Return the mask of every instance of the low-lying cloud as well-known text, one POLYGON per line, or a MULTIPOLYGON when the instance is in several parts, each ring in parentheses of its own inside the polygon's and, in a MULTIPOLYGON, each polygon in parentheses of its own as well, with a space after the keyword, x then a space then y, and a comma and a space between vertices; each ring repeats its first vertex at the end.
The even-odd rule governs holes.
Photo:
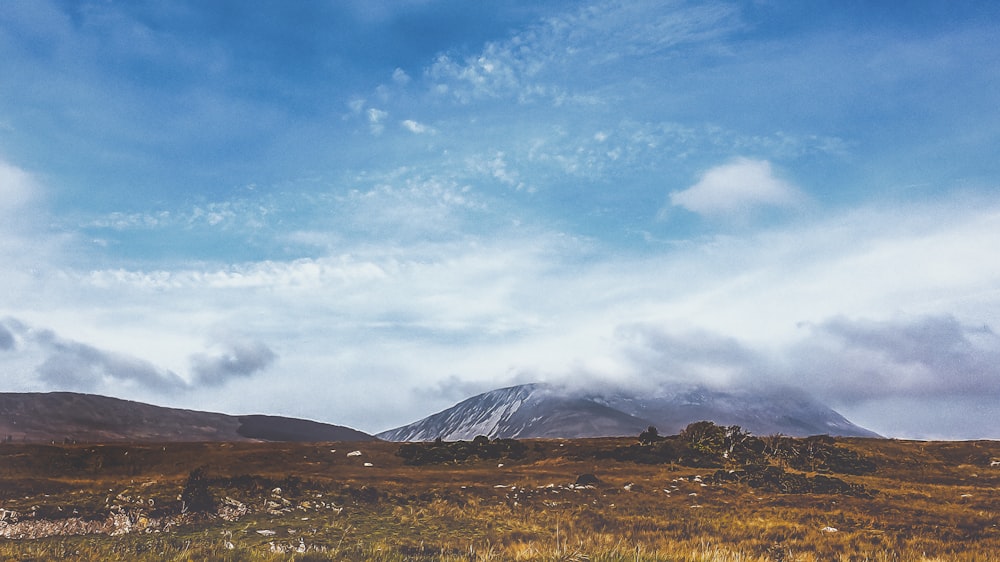
POLYGON ((47 357, 36 369, 39 380, 48 385, 60 389, 92 391, 105 387, 119 388, 132 386, 164 392, 171 392, 183 389, 186 385, 182 378, 169 370, 159 369, 147 361, 122 354, 102 350, 92 346, 60 338, 50 331, 37 332, 35 341, 44 347, 47 357))
POLYGON ((845 402, 865 402, 893 397, 926 398, 970 397, 1000 397, 1000 337, 987 326, 965 326, 950 314, 888 321, 856 320, 841 317, 833 318, 819 324, 806 326, 808 337, 790 351, 798 375, 824 395, 845 402))
POLYGON ((702 384, 719 387, 743 384, 747 380, 767 370, 763 357, 735 338, 703 330, 691 330, 676 332, 661 329, 649 324, 636 324, 620 327, 616 334, 622 343, 624 354, 633 366, 632 372, 646 383, 682 382, 702 384))
POLYGON ((190 381, 173 371, 132 355, 108 350, 60 336, 52 330, 35 328, 14 318, 0 319, 0 351, 4 351, 9 365, 18 365, 21 372, 20 386, 25 390, 55 390, 106 393, 121 396, 152 393, 157 396, 172 395, 205 387, 221 386, 231 379, 251 377, 265 370, 273 364, 277 356, 265 343, 254 341, 237 341, 218 346, 210 352, 197 353, 190 356, 190 381))
POLYGON ((993 397, 1000 400, 1000 338, 989 326, 966 326, 949 314, 878 321, 835 317, 819 323, 802 325, 802 337, 776 350, 764 351, 731 337, 702 330, 672 331, 648 324, 623 326, 617 333, 623 354, 636 378, 657 383, 685 382, 718 386, 767 385, 796 386, 842 405, 881 400, 891 397, 928 398, 993 397))
POLYGON ((277 356, 268 346, 261 342, 232 342, 225 345, 223 349, 214 353, 201 353, 191 356, 191 369, 194 385, 218 386, 236 378, 248 378, 264 370, 272 364, 277 356))

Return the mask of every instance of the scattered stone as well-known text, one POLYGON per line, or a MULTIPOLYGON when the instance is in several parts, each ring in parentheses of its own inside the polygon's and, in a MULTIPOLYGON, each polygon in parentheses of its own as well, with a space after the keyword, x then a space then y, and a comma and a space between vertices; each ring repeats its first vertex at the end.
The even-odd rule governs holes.
POLYGON ((223 501, 223 505, 218 509, 218 516, 227 521, 233 522, 238 520, 249 512, 248 507, 243 503, 227 496, 223 501))

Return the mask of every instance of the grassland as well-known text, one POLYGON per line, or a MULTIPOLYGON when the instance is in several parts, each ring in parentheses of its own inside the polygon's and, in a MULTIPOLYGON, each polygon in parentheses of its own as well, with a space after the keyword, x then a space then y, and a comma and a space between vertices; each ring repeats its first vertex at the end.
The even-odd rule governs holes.
MULTIPOLYGON (((105 445, 0 445, 0 560, 502 560, 827 561, 898 561, 921 560, 1000 561, 1000 466, 1000 442, 917 442, 858 439, 838 440, 838 445, 876 463, 874 473, 835 476, 865 493, 789 493, 714 476, 722 469, 616 460, 614 453, 634 444, 636 439, 561 440, 528 441, 519 455, 412 466, 405 464, 395 443, 216 443, 105 445), (585 473, 597 477, 590 486, 575 484, 585 473)), ((819 474, 786 467, 787 473, 813 479, 819 474)))

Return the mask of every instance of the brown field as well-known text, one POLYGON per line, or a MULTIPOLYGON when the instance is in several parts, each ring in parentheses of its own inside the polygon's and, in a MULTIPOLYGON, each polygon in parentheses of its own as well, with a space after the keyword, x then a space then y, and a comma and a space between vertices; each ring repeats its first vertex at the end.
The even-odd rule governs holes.
MULTIPOLYGON (((933 560, 1000 561, 1000 465, 1000 442, 917 442, 845 438, 836 442, 876 462, 877 471, 863 475, 832 474, 865 494, 785 493, 712 478, 719 469, 613 460, 608 453, 637 439, 527 440, 524 457, 406 466, 395 443, 220 443, 105 445, 0 445, 0 560, 551 560, 778 561, 886 561, 933 560), (573 485, 581 474, 594 474, 600 481, 591 487, 573 485)), ((788 473, 817 476, 787 468, 788 473)))

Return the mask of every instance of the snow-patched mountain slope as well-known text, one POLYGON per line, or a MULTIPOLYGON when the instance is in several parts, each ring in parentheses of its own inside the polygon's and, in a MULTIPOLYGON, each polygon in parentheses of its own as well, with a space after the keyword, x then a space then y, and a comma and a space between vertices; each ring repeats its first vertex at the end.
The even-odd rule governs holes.
POLYGON ((481 434, 493 438, 565 437, 589 437, 636 434, 648 425, 645 421, 588 398, 565 393, 552 386, 540 384, 528 384, 490 391, 465 400, 450 408, 408 425, 380 433, 376 437, 392 441, 428 441, 440 438, 447 440, 470 440, 481 434))
POLYGON ((569 438, 636 435, 650 425, 656 426, 662 434, 675 434, 694 421, 709 420, 722 425, 738 425, 757 435, 777 433, 794 436, 821 434, 873 437, 878 435, 854 424, 833 410, 798 391, 764 392, 739 391, 725 392, 695 386, 652 393, 624 393, 620 391, 604 393, 585 393, 544 384, 527 384, 490 391, 467 399, 452 407, 410 424, 377 434, 378 438, 393 441, 468 440, 480 435, 508 438, 529 438, 536 437, 569 438))

